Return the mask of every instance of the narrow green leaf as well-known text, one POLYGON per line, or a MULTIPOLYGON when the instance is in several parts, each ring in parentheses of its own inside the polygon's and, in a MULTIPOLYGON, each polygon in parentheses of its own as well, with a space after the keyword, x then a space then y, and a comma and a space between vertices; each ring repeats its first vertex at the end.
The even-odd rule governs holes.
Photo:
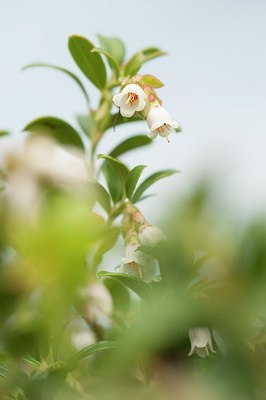
POLYGON ((136 74, 140 69, 145 60, 145 58, 142 52, 138 52, 133 55, 125 65, 124 71, 124 75, 127 76, 132 76, 136 74))
POLYGON ((120 161, 116 159, 111 156, 107 155, 99 154, 98 157, 98 159, 103 159, 107 161, 112 167, 123 182, 125 182, 127 176, 129 172, 129 171, 126 165, 120 161))
POLYGON ((197 273, 201 268, 206 263, 214 257, 222 255, 215 251, 212 251, 202 256, 198 259, 195 262, 192 267, 192 275, 198 274, 197 273))
POLYGON ((112 57, 116 60, 116 61, 119 65, 123 62, 125 54, 125 46, 123 42, 118 38, 114 37, 110 37, 99 35, 97 35, 101 45, 103 49, 113 56, 112 57))
POLYGON ((41 366, 41 362, 37 360, 30 355, 28 355, 24 357, 23 360, 24 361, 29 364, 35 366, 33 367, 40 368, 41 366))
POLYGON ((92 181, 88 183, 88 184, 92 192, 92 196, 96 198, 96 199, 106 212, 109 213, 111 209, 111 204, 109 195, 105 188, 99 183, 96 181, 92 181))
POLYGON ((133 203, 138 203, 148 198, 156 196, 156 194, 148 194, 150 195, 145 195, 141 197, 137 200, 133 203))
POLYGON ((120 282, 129 289, 138 294, 141 298, 145 298, 151 294, 151 289, 149 285, 142 280, 134 276, 126 274, 120 273, 113 273, 105 271, 100 271, 98 274, 99 278, 103 278, 106 277, 115 279, 120 282))
POLYGON ((143 182, 137 189, 135 193, 134 194, 132 201, 134 203, 138 201, 141 197, 144 192, 152 185, 159 180, 166 177, 173 175, 173 174, 179 172, 176 170, 162 170, 164 171, 159 171, 153 174, 145 180, 143 182))
POLYGON ((160 88, 164 86, 164 82, 163 84, 159 79, 152 75, 144 75, 141 80, 141 82, 153 88, 160 88))
POLYGON ((9 135, 11 133, 9 132, 4 130, 0 130, 0 137, 9 135))
POLYGON ((125 65, 124 71, 124 75, 127 76, 132 76, 136 74, 142 66, 144 63, 157 57, 159 57, 168 54, 158 49, 160 48, 151 47, 149 48, 143 49, 143 50, 134 54, 125 65))
POLYGON ((117 78, 119 78, 120 74, 120 72, 119 67, 117 63, 111 54, 110 55, 107 51, 97 48, 95 48, 90 51, 93 53, 98 53, 102 54, 106 57, 108 62, 116 77, 117 78))
POLYGON ((118 343, 113 341, 100 341, 93 344, 85 347, 79 351, 72 357, 68 363, 70 369, 75 368, 77 362, 78 362, 84 358, 89 356, 98 352, 114 349, 118 347, 118 343))
POLYGON ((93 122, 89 115, 82 115, 80 114, 76 116, 76 118, 80 127, 82 130, 86 135, 86 136, 91 137, 92 130, 93 124, 93 122))
POLYGON ((146 62, 158 57, 162 56, 167 55, 167 53, 163 51, 156 47, 149 47, 151 48, 146 48, 141 51, 144 57, 144 62, 146 62))
POLYGON ((78 35, 70 36, 68 43, 69 50, 74 60, 80 69, 84 74, 95 86, 101 90, 105 88, 106 82, 106 71, 104 63, 101 57, 98 53, 92 53, 91 50, 96 47, 86 38, 78 35))
POLYGON ((72 72, 62 67, 50 64, 44 63, 32 63, 34 64, 29 64, 23 67, 22 70, 23 71, 27 70, 28 69, 41 67, 46 68, 52 69, 60 71, 64 73, 73 79, 77 84, 85 97, 87 104, 89 104, 89 97, 85 88, 83 84, 77 76, 72 72))
POLYGON ((127 177, 126 182, 126 192, 128 199, 130 199, 131 200, 136 186, 141 175, 146 166, 144 165, 138 165, 130 171, 127 177))
POLYGON ((41 117, 36 119, 32 121, 24 127, 23 131, 28 131, 34 134, 41 134, 48 135, 52 137, 61 143, 67 145, 72 145, 84 149, 83 143, 77 131, 73 127, 63 120, 55 117, 50 116, 41 117))
POLYGON ((119 144, 110 152, 110 156, 115 157, 117 157, 127 152, 140 147, 145 146, 151 143, 153 141, 145 135, 138 135, 129 138, 125 140, 119 144))

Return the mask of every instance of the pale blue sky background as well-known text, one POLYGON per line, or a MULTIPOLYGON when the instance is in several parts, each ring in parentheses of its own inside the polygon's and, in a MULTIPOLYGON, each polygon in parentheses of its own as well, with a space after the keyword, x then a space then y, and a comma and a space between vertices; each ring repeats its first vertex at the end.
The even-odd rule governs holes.
MULTIPOLYGON (((107 35, 118 35, 128 43, 128 54, 146 46, 157 45, 171 54, 147 64, 143 71, 158 76, 167 86, 159 91, 165 106, 176 120, 180 122, 184 130, 184 134, 172 137, 170 145, 159 137, 151 148, 133 153, 126 158, 131 165, 139 163, 148 165, 147 174, 162 168, 179 168, 183 173, 159 183, 154 191, 160 191, 158 198, 147 200, 141 207, 151 217, 177 193, 183 194, 190 188, 201 173, 217 174, 216 193, 225 197, 227 202, 245 215, 258 207, 264 207, 266 199, 265 173, 266 169, 266 59, 265 49, 266 29, 266 0, 163 0, 130 1, 86 0, 0 0, 0 127, 17 132, 30 120, 42 115, 54 115, 73 122, 75 114, 86 111, 84 102, 78 88, 64 75, 46 70, 34 70, 21 73, 20 68, 27 63, 40 61, 49 62, 64 66, 77 72, 77 68, 67 51, 67 37, 74 33, 83 34, 93 40, 97 32, 107 35)), ((117 129, 116 134, 110 131, 101 150, 103 152, 130 134, 147 132, 146 124, 142 123, 133 129, 117 129)), ((88 82, 89 91, 93 97, 97 92, 88 82)))

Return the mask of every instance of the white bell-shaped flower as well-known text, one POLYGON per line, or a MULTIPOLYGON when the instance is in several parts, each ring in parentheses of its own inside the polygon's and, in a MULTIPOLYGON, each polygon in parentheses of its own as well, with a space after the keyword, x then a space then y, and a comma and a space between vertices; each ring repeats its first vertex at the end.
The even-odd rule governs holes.
POLYGON ((120 93, 113 96, 113 102, 120 108, 120 112, 122 116, 127 117, 132 117, 136 111, 141 111, 145 108, 146 104, 146 94, 140 86, 136 84, 127 84, 120 93))
POLYGON ((119 272, 128 274, 136 276, 142 279, 147 282, 153 281, 157 279, 157 265, 156 260, 149 255, 137 250, 141 243, 135 242, 130 242, 125 246, 124 251, 124 256, 121 261, 120 267, 116 270, 119 272))
POLYGON ((152 106, 149 111, 147 118, 147 122, 150 129, 151 130, 148 136, 152 139, 156 138, 159 134, 160 136, 168 138, 168 135, 174 132, 179 126, 179 124, 171 118, 170 114, 166 111, 164 107, 158 105, 156 106, 152 106))
POLYGON ((140 231, 139 234, 139 240, 141 244, 141 245, 145 246, 154 247, 164 240, 166 240, 166 236, 164 234, 158 227, 151 225, 144 225, 140 231))
POLYGON ((213 349, 211 332, 209 328, 207 327, 196 327, 194 328, 190 328, 189 331, 189 336, 191 344, 191 349, 188 355, 189 356, 191 356, 194 352, 195 351, 201 358, 205 358, 209 355, 209 351, 215 353, 215 350, 213 349))

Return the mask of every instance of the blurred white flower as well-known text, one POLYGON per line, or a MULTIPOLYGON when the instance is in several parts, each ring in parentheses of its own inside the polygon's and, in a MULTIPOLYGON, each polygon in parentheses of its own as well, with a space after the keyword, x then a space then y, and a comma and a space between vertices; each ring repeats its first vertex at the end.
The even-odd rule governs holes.
POLYGON ((215 350, 213 349, 211 333, 209 328, 207 327, 197 327, 193 328, 189 328, 189 336, 191 344, 191 349, 188 355, 189 356, 191 356, 194 352, 202 358, 206 358, 209 354, 209 351, 215 353, 215 350))
POLYGON ((87 176, 85 163, 79 154, 74 155, 66 150, 60 147, 52 140, 46 137, 38 136, 31 136, 25 141, 22 146, 10 148, 3 154, 3 159, 4 169, 8 176, 7 183, 7 189, 4 194, 8 203, 14 211, 35 219, 39 209, 41 200, 40 186, 42 181, 52 182, 58 185, 71 186, 81 185, 86 182, 87 176))
POLYGON ((174 132, 177 127, 178 129, 179 125, 176 121, 173 121, 170 115, 165 109, 165 108, 159 105, 157 106, 152 106, 149 111, 147 118, 147 122, 150 129, 151 130, 147 137, 149 137, 153 139, 157 137, 159 133, 159 135, 168 139, 168 135, 174 132))
POLYGON ((91 345, 96 342, 96 338, 94 334, 94 333, 87 329, 85 330, 86 329, 79 331, 73 333, 71 339, 72 345, 78 350, 80 350, 85 347, 91 345))
POLYGON ((113 102, 120 108, 120 112, 122 116, 127 117, 131 117, 137 111, 141 111, 145 108, 146 102, 146 94, 140 86, 136 84, 127 84, 120 93, 113 96, 113 102))
POLYGON ((140 245, 140 242, 132 242, 134 243, 129 243, 125 246, 124 251, 124 256, 121 261, 121 265, 116 271, 136 276, 142 278, 146 282, 150 282, 156 280, 157 276, 157 269, 158 269, 156 260, 149 255, 137 250, 140 245))
POLYGON ((100 322, 103 318, 108 317, 112 314, 113 307, 112 298, 110 294, 105 285, 100 282, 96 281, 89 284, 86 288, 82 290, 82 296, 84 299, 84 304, 82 308, 83 316, 87 319, 92 322, 100 322))
POLYGON ((139 240, 141 244, 141 245, 145 246, 154 247, 164 240, 166 240, 166 236, 164 234, 158 227, 151 225, 144 225, 141 229, 139 233, 139 240))
POLYGON ((85 181, 87 177, 86 167, 84 162, 81 158, 81 154, 77 153, 74 155, 65 149, 58 146, 55 142, 48 138, 43 136, 34 136, 26 141, 24 155, 23 159, 25 167, 38 176, 49 179, 60 184, 79 184, 85 181))

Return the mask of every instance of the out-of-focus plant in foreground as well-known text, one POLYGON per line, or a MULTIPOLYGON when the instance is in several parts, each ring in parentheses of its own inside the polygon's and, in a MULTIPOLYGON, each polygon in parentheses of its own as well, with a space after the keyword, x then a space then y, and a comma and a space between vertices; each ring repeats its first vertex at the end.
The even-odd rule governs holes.
MULTIPOLYGON (((54 116, 38 117, 24 126, 27 133, 22 150, 7 153, 1 174, 0 243, 0 394, 3 399, 31 400, 40 399, 182 399, 266 399, 265 341, 266 221, 258 220, 243 228, 240 224, 232 223, 210 201, 209 191, 203 184, 177 206, 175 198, 160 217, 160 228, 147 221, 138 203, 148 197, 149 188, 159 180, 177 173, 173 168, 156 171, 140 181, 146 165, 129 166, 120 160, 126 152, 150 145, 157 136, 176 141, 175 133, 182 130, 164 107, 157 92, 164 84, 152 74, 141 75, 140 71, 143 64, 166 53, 155 47, 143 49, 126 60, 124 43, 118 38, 99 36, 99 48, 84 37, 74 35, 69 38, 68 46, 71 56, 86 79, 99 90, 98 106, 91 102, 86 86, 75 73, 59 66, 41 63, 27 65, 24 69, 41 67, 55 70, 65 74, 77 84, 85 101, 88 113, 77 116, 77 128, 54 116), (98 154, 98 148, 108 130, 146 120, 145 134, 137 134, 121 141, 106 154, 98 154), (114 265, 109 252, 115 245, 120 235, 123 239, 120 265, 114 265)), ((2 137, 10 134, 5 131, 0 131, 2 137)))

